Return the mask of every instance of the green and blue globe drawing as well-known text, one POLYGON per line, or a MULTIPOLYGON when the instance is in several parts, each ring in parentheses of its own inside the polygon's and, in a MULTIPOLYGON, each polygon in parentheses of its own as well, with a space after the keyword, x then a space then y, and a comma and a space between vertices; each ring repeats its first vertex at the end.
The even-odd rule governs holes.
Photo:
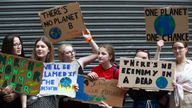
POLYGON ((59 39, 60 38, 62 33, 60 29, 58 27, 55 27, 51 28, 49 32, 49 36, 53 39, 59 39))
POLYGON ((162 77, 157 78, 156 82, 156 86, 161 89, 163 89, 167 87, 168 83, 167 79, 165 77, 161 76, 162 77))
POLYGON ((66 77, 62 78, 61 78, 60 82, 61 86, 66 87, 70 87, 70 86, 72 82, 72 80, 70 78, 66 77))
POLYGON ((174 32, 175 28, 175 24, 176 25, 173 17, 168 15, 161 15, 163 16, 159 16, 155 19, 154 26, 156 33, 161 36, 166 36, 170 35, 174 32))

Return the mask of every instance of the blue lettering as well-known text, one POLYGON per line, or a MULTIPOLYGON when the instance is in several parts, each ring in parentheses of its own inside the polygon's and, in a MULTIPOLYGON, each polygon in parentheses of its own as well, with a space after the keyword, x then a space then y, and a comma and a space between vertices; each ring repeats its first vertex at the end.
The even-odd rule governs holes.
POLYGON ((57 76, 58 72, 52 72, 52 77, 55 76, 57 76))
POLYGON ((42 79, 42 84, 45 83, 43 84, 50 85, 54 85, 54 81, 56 80, 50 80, 42 79))
POLYGON ((45 86, 41 86, 41 90, 47 91, 45 90, 49 91, 47 90, 57 91, 58 89, 58 88, 53 86, 49 87, 45 86))
POLYGON ((52 69, 51 64, 47 64, 45 67, 46 71, 47 69, 51 70, 52 69))
POLYGON ((68 74, 65 72, 63 72, 63 76, 66 76, 68 74))
POLYGON ((43 76, 46 77, 62 77, 67 75, 67 73, 65 72, 47 72, 45 70, 43 76))
POLYGON ((69 74, 69 76, 74 76, 76 72, 76 71, 72 72, 68 72, 69 74))
POLYGON ((67 67, 68 71, 69 70, 71 65, 68 64, 67 67))
POLYGON ((70 70, 70 66, 72 65, 69 64, 63 64, 63 69, 65 69, 70 70))
POLYGON ((60 70, 59 64, 54 64, 54 69, 56 70, 60 70))
POLYGON ((45 90, 45 87, 42 87, 42 85, 40 90, 45 90))

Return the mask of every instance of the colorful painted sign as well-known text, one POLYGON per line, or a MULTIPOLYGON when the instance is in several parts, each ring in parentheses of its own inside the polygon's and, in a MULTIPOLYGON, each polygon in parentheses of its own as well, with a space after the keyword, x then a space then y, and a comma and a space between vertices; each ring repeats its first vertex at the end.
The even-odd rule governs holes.
POLYGON ((35 95, 39 93, 40 89, 40 84, 42 77, 43 69, 44 67, 43 62, 31 60, 29 59, 16 56, 2 53, 0 53, 0 87, 3 88, 4 88, 10 85, 12 86, 14 91, 16 92, 25 94, 30 95, 35 95))
POLYGON ((86 28, 87 27, 85 27, 81 11, 79 4, 80 3, 74 2, 76 3, 70 3, 66 5, 59 6, 54 8, 48 9, 41 12, 40 13, 40 17, 41 23, 43 27, 45 35, 46 36, 54 43, 56 43, 67 39, 71 39, 72 38, 81 36, 83 30, 84 32, 86 28))
POLYGON ((125 58, 121 57, 120 60, 120 72, 119 77, 118 84, 120 87, 129 88, 140 88, 148 90, 166 90, 173 91, 173 87, 172 84, 174 76, 175 68, 175 63, 173 62, 164 61, 148 60, 141 59, 125 58))
POLYGON ((76 96, 76 99, 86 103, 98 104, 99 102, 103 101, 112 106, 118 107, 122 107, 123 103, 124 95, 125 92, 121 89, 117 87, 117 80, 111 80, 99 79, 95 81, 92 81, 88 78, 79 75, 78 77, 78 81, 79 89, 76 96))
POLYGON ((74 88, 74 84, 78 84, 77 83, 78 65, 75 63, 45 63, 43 75, 42 82, 40 90, 40 94, 45 95, 63 95, 71 97, 75 97, 76 96, 76 92, 74 88))
POLYGON ((161 39, 162 39, 166 42, 183 41, 189 41, 188 21, 188 9, 185 7, 166 7, 164 8, 145 8, 145 14, 146 32, 146 40, 149 42, 157 41, 161 39))

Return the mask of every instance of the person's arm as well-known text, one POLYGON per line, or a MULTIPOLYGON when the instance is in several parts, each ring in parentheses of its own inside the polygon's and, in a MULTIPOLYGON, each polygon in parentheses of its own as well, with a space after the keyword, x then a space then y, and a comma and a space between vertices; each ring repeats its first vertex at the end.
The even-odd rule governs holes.
POLYGON ((154 57, 154 60, 159 60, 160 59, 160 55, 161 49, 164 45, 164 41, 163 40, 159 40, 158 42, 157 40, 157 46, 156 53, 154 57))
POLYGON ((85 41, 89 43, 92 49, 93 53, 96 53, 97 54, 99 47, 98 46, 93 39, 93 38, 90 31, 89 31, 87 28, 85 33, 84 31, 82 32, 84 39, 85 37, 85 41))
POLYGON ((82 57, 79 59, 78 60, 78 61, 82 67, 83 68, 87 65, 91 63, 92 62, 97 58, 98 54, 97 55, 99 47, 98 46, 93 39, 91 34, 89 30, 87 29, 86 28, 86 33, 83 32, 83 35, 87 43, 88 42, 89 43, 92 49, 92 54, 84 57, 82 57))
POLYGON ((21 98, 22 108, 27 108, 27 95, 23 94, 21 94, 21 98))

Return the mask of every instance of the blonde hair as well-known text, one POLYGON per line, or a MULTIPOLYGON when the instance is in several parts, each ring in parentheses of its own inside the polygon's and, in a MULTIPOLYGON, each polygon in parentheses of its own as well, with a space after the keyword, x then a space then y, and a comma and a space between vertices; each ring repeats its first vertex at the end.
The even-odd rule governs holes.
POLYGON ((64 49, 68 46, 74 47, 70 44, 63 44, 59 46, 58 49, 59 53, 63 53, 63 49, 64 49))
POLYGON ((61 62, 65 62, 65 60, 63 58, 64 49, 67 47, 72 47, 72 48, 74 47, 70 44, 63 44, 58 47, 58 53, 59 51, 58 56, 58 57, 61 62))

